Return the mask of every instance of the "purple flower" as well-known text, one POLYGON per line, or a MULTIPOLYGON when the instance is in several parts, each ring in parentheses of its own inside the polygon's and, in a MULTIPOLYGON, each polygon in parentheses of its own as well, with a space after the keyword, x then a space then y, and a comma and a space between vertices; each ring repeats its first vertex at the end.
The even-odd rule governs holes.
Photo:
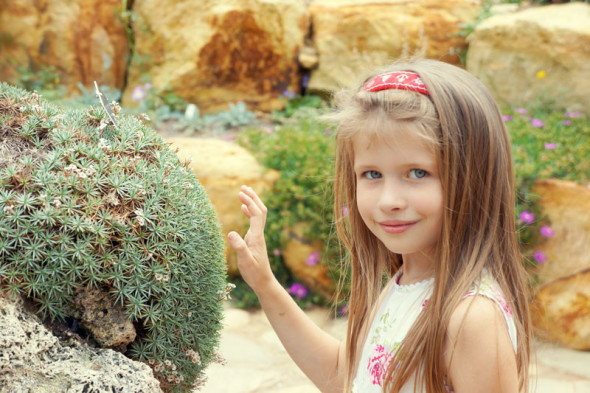
POLYGON ((283 92, 283 96, 290 99, 295 97, 296 96, 295 92, 294 92, 290 90, 286 90, 283 92))
POLYGON ((541 251, 536 251, 533 256, 533 257, 538 263, 542 263, 546 262, 547 258, 545 253, 541 251))
POLYGON ((145 98, 147 93, 146 90, 145 86, 141 85, 140 86, 136 86, 133 90, 131 95, 131 99, 134 101, 141 101, 145 98))
POLYGON ((580 112, 567 112, 563 115, 568 118, 577 118, 581 116, 580 112))
POLYGON ((308 87, 310 76, 308 74, 304 74, 302 77, 301 82, 302 88, 305 89, 308 87))
POLYGON ((552 150, 556 148, 556 143, 545 143, 544 147, 548 150, 552 150))
POLYGON ((328 128, 324 130, 324 132, 326 135, 330 135, 332 134, 332 130, 328 128))
POLYGON ((540 229, 540 234, 545 237, 552 237, 554 236, 554 232, 552 228, 549 226, 542 226, 540 229))
POLYGON ((288 292, 296 297, 300 299, 302 299, 306 297, 308 293, 308 289, 303 285, 299 283, 293 283, 289 289, 288 292))
POLYGON ((226 140, 231 141, 235 140, 235 136, 234 135, 230 135, 226 137, 226 140))
POLYGON ((519 113, 519 114, 523 115, 527 113, 528 113, 528 109, 524 108, 515 108, 515 112, 519 113))
POLYGON ((546 123, 536 118, 532 118, 534 119, 531 119, 531 124, 532 124, 534 128, 535 126, 536 128, 543 127, 545 124, 546 123))
POLYGON ((342 213, 344 217, 348 216, 348 206, 346 205, 344 205, 342 209, 342 213))
POLYGON ((502 115, 502 118, 504 122, 508 122, 508 121, 512 120, 512 116, 508 115, 502 115))
POLYGON ((563 125, 567 126, 571 125, 571 121, 569 120, 564 120, 563 123, 563 125))
POLYGON ((520 213, 520 219, 523 223, 530 224, 533 222, 534 222, 534 214, 528 211, 524 211, 520 213))
POLYGON ((317 264, 319 260, 319 252, 315 251, 311 253, 310 253, 306 259, 305 264, 308 266, 313 266, 317 264))
POLYGON ((273 251, 273 255, 276 257, 280 257, 282 254, 282 253, 281 249, 277 248, 276 247, 273 251))
POLYGON ((338 311, 338 315, 339 315, 343 316, 348 314, 349 309, 347 304, 345 304, 339 308, 338 311))

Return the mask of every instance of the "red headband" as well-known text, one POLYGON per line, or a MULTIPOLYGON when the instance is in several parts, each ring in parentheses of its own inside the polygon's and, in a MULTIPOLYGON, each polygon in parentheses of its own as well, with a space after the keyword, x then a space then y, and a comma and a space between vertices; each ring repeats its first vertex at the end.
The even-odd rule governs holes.
POLYGON ((373 92, 390 89, 396 89, 416 91, 425 95, 430 95, 419 75, 413 72, 403 71, 397 71, 379 75, 370 80, 363 88, 364 91, 373 92))

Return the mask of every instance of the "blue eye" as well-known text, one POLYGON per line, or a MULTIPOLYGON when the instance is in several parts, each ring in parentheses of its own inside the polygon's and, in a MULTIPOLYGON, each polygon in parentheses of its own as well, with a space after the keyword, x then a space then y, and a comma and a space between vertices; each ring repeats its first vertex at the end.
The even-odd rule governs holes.
POLYGON ((380 172, 374 170, 370 170, 363 173, 363 177, 364 177, 370 180, 373 180, 381 178, 382 176, 380 172))
POLYGON ((410 172, 410 178, 415 179, 421 179, 427 176, 428 174, 429 173, 424 170, 420 169, 411 169, 410 172))

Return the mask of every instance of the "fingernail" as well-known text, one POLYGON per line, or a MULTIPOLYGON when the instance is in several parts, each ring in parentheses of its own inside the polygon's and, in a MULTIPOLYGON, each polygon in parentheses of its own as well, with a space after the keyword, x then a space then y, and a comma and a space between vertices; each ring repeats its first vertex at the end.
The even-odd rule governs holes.
POLYGON ((228 234, 228 238, 231 242, 231 240, 235 239, 236 234, 234 233, 236 232, 231 232, 228 234))

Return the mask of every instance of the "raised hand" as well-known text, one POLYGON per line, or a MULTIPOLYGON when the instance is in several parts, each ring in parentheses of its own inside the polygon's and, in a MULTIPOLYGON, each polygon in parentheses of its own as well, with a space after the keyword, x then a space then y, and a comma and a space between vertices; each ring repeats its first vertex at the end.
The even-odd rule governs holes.
POLYGON ((269 284, 274 280, 274 276, 270 267, 264 236, 264 230, 267 212, 267 208, 251 187, 241 186, 238 200, 242 201, 241 210, 249 220, 250 227, 243 239, 237 232, 230 232, 228 236, 231 247, 236 251, 238 259, 238 268, 242 277, 255 292, 263 289, 265 285, 269 284))

